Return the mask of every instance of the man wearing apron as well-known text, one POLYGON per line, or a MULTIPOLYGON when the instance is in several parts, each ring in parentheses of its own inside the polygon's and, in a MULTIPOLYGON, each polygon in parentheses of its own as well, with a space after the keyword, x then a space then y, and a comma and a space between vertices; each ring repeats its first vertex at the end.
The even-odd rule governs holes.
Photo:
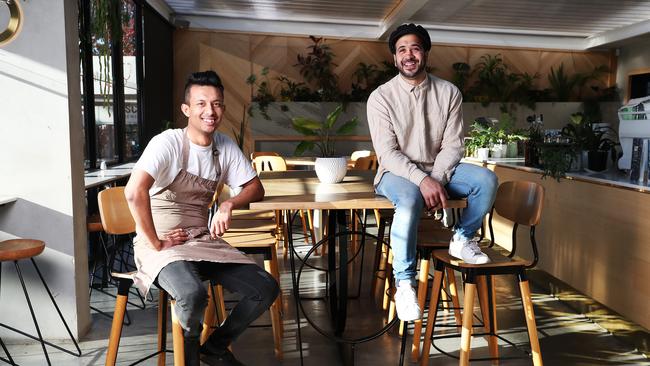
POLYGON ((200 365, 199 358, 210 365, 242 365, 226 347, 271 305, 279 292, 278 285, 274 279, 245 255, 219 238, 230 226, 232 210, 264 197, 264 189, 251 164, 232 140, 217 131, 225 110, 223 85, 214 70, 191 74, 187 81, 182 111, 188 118, 188 126, 183 129, 168 130, 156 136, 151 140, 134 168, 124 192, 135 220, 137 236, 134 240, 135 261, 138 271, 134 282, 145 294, 155 282, 176 300, 176 314, 184 331, 185 351, 185 365, 200 365), (202 327, 202 318, 207 301, 207 290, 204 280, 215 280, 229 291, 239 293, 242 297, 223 324, 217 328, 203 346, 199 347, 199 338, 202 327), (217 188, 221 182, 233 187, 242 187, 240 194, 221 203, 208 229, 208 207, 217 188))

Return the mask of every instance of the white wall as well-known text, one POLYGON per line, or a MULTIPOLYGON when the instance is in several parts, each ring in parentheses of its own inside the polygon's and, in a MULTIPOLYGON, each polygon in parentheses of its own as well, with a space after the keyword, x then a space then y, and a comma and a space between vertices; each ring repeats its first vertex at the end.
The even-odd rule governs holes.
POLYGON ((619 54, 617 62, 617 67, 616 82, 621 92, 621 97, 625 99, 628 86, 628 73, 641 69, 650 69, 650 35, 648 35, 627 43, 623 46, 619 48, 619 54))
MULTIPOLYGON (((49 0, 45 1, 21 1, 25 17, 22 31, 13 42, 0 48, 0 184, 0 194, 18 196, 18 202, 0 207, 0 230, 19 236, 44 240, 47 250, 36 259, 75 335, 84 333, 89 326, 88 291, 85 221, 85 201, 83 181, 83 139, 80 96, 79 59, 76 0, 49 0)), ((32 332, 31 320, 15 278, 13 266, 4 265, 0 298, 3 311, 0 315, 0 321, 32 332), (6 314, 13 314, 9 320, 6 314)), ((65 330, 57 321, 56 314, 43 296, 28 263, 24 262, 31 291, 38 309, 37 315, 45 335, 58 338, 67 336, 65 330)), ((11 334, 0 333, 1 337, 12 337, 11 334)))

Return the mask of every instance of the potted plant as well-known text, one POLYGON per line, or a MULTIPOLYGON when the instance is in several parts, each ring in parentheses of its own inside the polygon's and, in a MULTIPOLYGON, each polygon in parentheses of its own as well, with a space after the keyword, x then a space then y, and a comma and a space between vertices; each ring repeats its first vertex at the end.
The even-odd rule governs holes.
POLYGON ((475 157, 482 161, 488 160, 490 149, 494 141, 494 134, 493 127, 487 125, 483 122, 477 120, 472 125, 469 134, 470 140, 465 144, 469 155, 475 157))
POLYGON ((571 139, 581 153, 583 164, 588 170, 595 171, 602 171, 606 169, 607 165, 607 158, 614 147, 618 144, 605 136, 608 132, 613 130, 609 127, 594 128, 593 123, 586 118, 582 113, 576 113, 571 115, 571 121, 562 130, 562 135, 571 139), (584 159, 586 155, 586 165, 584 159))
POLYGON ((317 121, 303 117, 296 117, 292 118, 292 126, 298 132, 306 136, 313 136, 318 137, 314 140, 306 140, 299 143, 295 150, 295 155, 299 156, 308 150, 318 149, 322 157, 316 159, 315 168, 319 180, 324 183, 339 183, 344 177, 347 170, 347 157, 334 157, 335 155, 333 136, 350 134, 355 128, 358 122, 357 116, 337 126, 337 122, 339 117, 343 111, 343 105, 339 105, 322 121, 317 121))
POLYGON ((542 171, 542 178, 550 176, 559 182, 560 178, 565 176, 566 172, 570 169, 573 160, 576 159, 575 144, 565 142, 561 143, 555 142, 553 143, 544 143, 539 146, 539 161, 542 171))

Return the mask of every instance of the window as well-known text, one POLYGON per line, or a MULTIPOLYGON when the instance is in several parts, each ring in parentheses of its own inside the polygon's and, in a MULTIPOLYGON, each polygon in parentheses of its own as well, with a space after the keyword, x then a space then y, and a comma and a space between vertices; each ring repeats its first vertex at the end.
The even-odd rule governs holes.
POLYGON ((97 168, 102 161, 112 164, 135 160, 141 153, 141 130, 142 122, 140 90, 142 67, 142 5, 139 0, 91 0, 79 1, 80 11, 79 21, 82 80, 82 97, 85 144, 85 168, 90 169, 97 168))

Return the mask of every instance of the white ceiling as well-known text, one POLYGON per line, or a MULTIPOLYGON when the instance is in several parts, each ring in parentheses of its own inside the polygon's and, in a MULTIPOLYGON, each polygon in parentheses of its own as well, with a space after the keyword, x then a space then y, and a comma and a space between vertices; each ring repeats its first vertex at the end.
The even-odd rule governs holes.
POLYGON ((614 47, 630 39, 650 34, 650 0, 147 0, 161 13, 179 24, 188 25, 192 29, 200 29, 287 34, 292 35, 312 35, 356 39, 386 39, 388 34, 400 24, 407 22, 422 24, 429 32, 433 42, 441 43, 583 50, 593 48, 614 47))

